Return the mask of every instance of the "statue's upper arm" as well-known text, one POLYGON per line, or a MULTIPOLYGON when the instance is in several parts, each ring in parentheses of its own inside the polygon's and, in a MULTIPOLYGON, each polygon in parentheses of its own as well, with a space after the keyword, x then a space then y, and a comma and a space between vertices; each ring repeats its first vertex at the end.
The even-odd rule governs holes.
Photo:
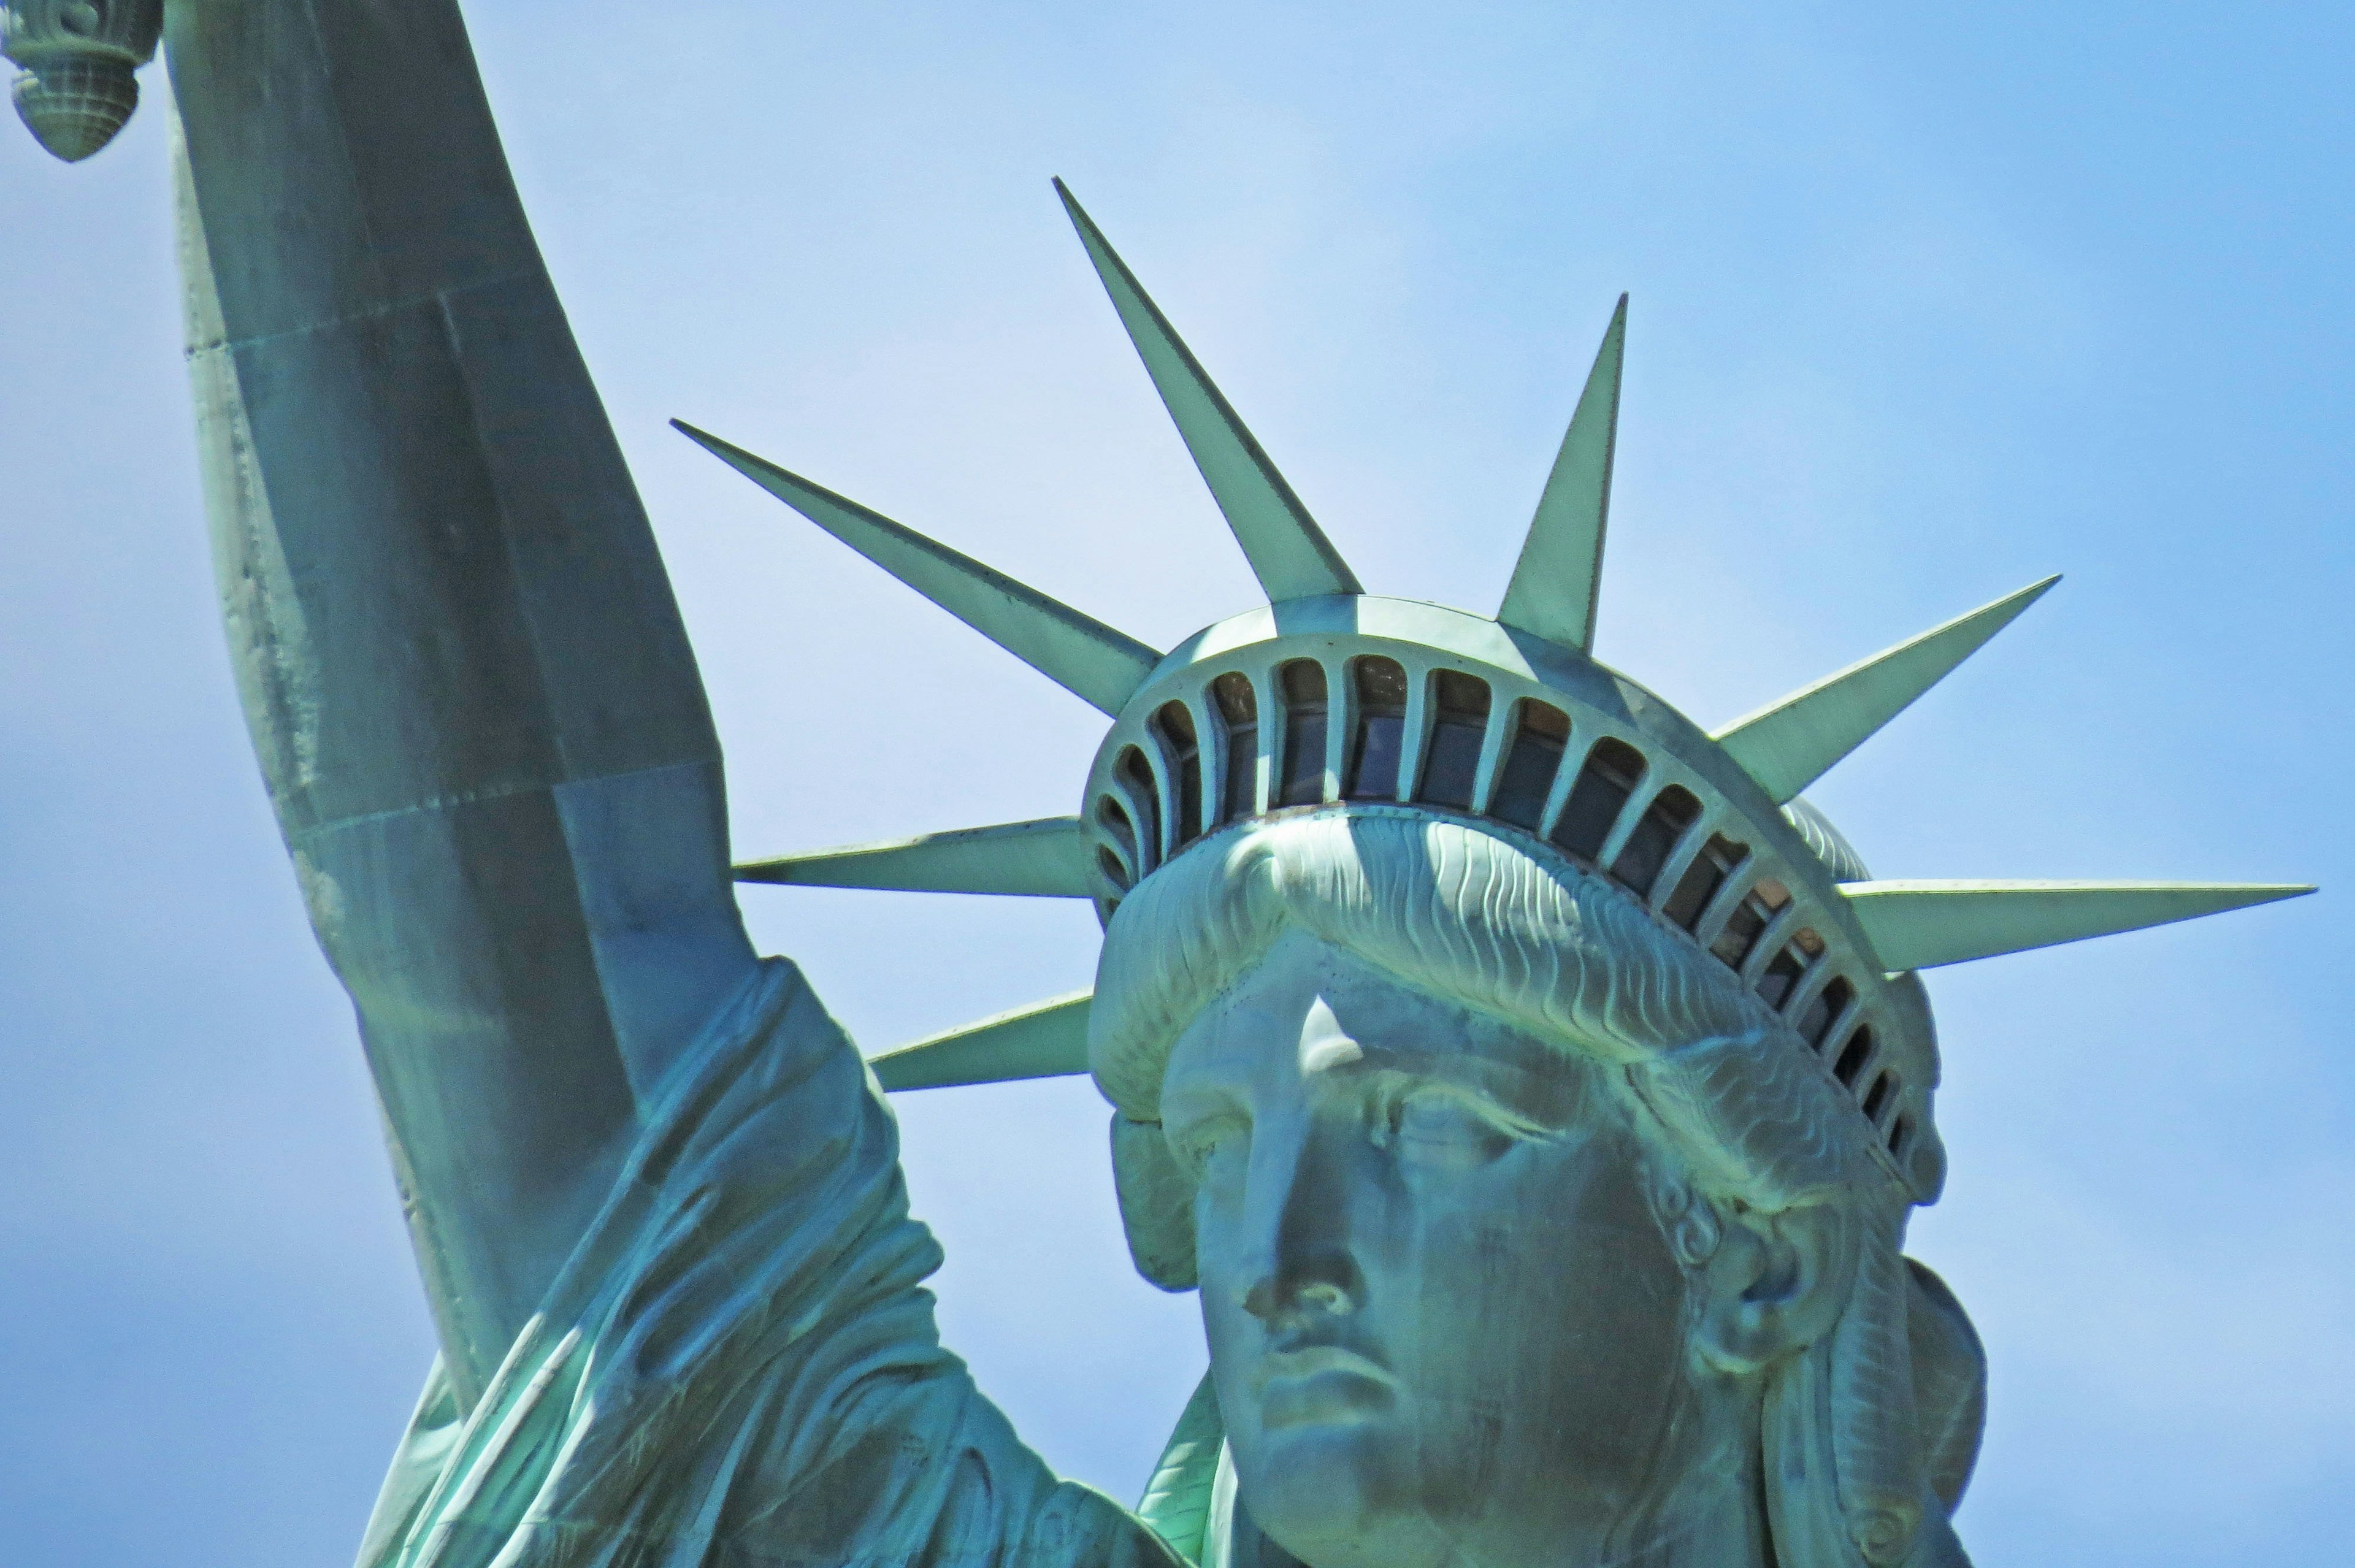
POLYGON ((730 888, 718 741, 652 533, 520 211, 453 0, 389 6, 212 0, 172 8, 167 42, 186 156, 180 175, 191 349, 207 490, 230 646, 255 744, 323 945, 354 997, 455 1383, 478 1389, 585 1221, 607 1161, 674 1052, 752 973, 730 888))

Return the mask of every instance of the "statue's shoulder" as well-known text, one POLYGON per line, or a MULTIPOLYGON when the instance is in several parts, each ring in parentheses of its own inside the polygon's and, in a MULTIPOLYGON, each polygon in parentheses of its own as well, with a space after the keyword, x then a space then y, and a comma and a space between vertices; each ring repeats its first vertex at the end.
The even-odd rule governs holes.
POLYGON ((1033 1514, 1015 1562, 1015 1568, 1044 1568, 1050 1564, 1071 1564, 1077 1568, 1187 1568, 1186 1560, 1135 1514, 1103 1493, 1076 1481, 1060 1481, 1033 1514))

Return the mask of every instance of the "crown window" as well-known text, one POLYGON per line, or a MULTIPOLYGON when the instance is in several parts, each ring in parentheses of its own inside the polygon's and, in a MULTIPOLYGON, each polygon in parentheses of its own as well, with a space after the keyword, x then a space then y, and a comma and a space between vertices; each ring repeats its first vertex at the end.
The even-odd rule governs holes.
POLYGON ((1841 1013, 1845 1011, 1854 996, 1853 985, 1843 977, 1835 977, 1820 989, 1801 1013, 1794 1027, 1811 1047, 1820 1051, 1826 1036, 1841 1013))
POLYGON ((1099 822, 1117 841, 1124 855, 1133 861, 1135 858, 1136 839, 1129 816, 1118 802, 1110 795, 1099 800, 1097 814, 1099 822))
POLYGON ((1129 815, 1117 800, 1108 795, 1098 800, 1097 814, 1098 822, 1117 841, 1123 853, 1132 864, 1137 860, 1137 840, 1129 815))
POLYGON ((1119 774, 1133 791, 1132 799, 1143 816, 1140 869, 1156 861, 1161 841, 1160 806, 1156 779, 1143 752, 1132 745, 1122 752, 1118 768, 1119 774))
POLYGON ((1324 667, 1315 660, 1295 660, 1281 667, 1280 682, 1284 702, 1284 745, 1281 781, 1274 805, 1315 805, 1324 800, 1327 718, 1327 686, 1324 667))
POLYGON ((1757 994, 1771 1007, 1780 1010, 1811 965, 1823 954, 1825 944, 1814 930, 1802 928, 1771 961, 1756 985, 1757 994))
POLYGON ((1181 700, 1166 703, 1151 720, 1151 728, 1161 745, 1176 781, 1175 846, 1182 847, 1199 835, 1202 792, 1199 749, 1195 724, 1190 711, 1181 700))
POLYGON ((1249 677, 1235 671, 1219 676, 1210 688, 1226 737, 1220 823, 1230 823, 1253 815, 1257 809, 1258 715, 1256 695, 1249 677))
POLYGON ((1730 967, 1739 970, 1744 966, 1768 923, 1791 901, 1788 891, 1779 880, 1762 877, 1741 900, 1710 945, 1710 951, 1730 967))
POLYGON ((1886 1146, 1892 1156, 1902 1157, 1911 1140, 1913 1125, 1912 1116, 1901 1115, 1892 1123, 1886 1140, 1886 1146))
POLYGON ((1526 699, 1518 705, 1515 731, 1489 805, 1491 815, 1533 833, 1540 829, 1543 811, 1570 735, 1569 718, 1551 705, 1526 699))
POLYGON ((1114 887, 1125 891, 1130 885, 1126 872, 1117 858, 1111 850, 1099 847, 1097 850, 1098 862, 1103 874, 1114 887))
POLYGON ((1434 673, 1432 694, 1437 710, 1417 799, 1433 805, 1462 810, 1470 810, 1487 729, 1491 699, 1487 683, 1456 671, 1442 669, 1434 673))
POLYGON ((1611 876, 1640 896, 1648 897, 1675 847, 1701 813, 1699 800, 1689 792, 1674 784, 1663 788, 1648 805, 1611 869, 1611 876))
POLYGON ((1876 1076, 1862 1103, 1862 1111, 1866 1117, 1878 1125, 1881 1115, 1897 1088, 1900 1081, 1892 1072, 1884 1071, 1876 1076))
POLYGON ((1645 758, 1631 746, 1606 736, 1591 749, 1551 835, 1552 841, 1566 852, 1591 864, 1594 861, 1646 771, 1645 758))
POLYGON ((1834 1076, 1845 1086, 1853 1088, 1855 1081, 1872 1052, 1874 1041, 1870 1028, 1859 1027, 1851 1034, 1834 1068, 1834 1076))
POLYGON ((1356 703, 1356 728, 1351 745, 1346 796, 1356 799, 1391 799, 1397 795, 1408 690, 1405 670, 1395 659, 1370 656, 1355 660, 1350 667, 1356 703))
POLYGON ((1689 932, 1694 930, 1724 883, 1748 854, 1747 845, 1713 834, 1683 874, 1664 905, 1662 912, 1677 925, 1689 932))

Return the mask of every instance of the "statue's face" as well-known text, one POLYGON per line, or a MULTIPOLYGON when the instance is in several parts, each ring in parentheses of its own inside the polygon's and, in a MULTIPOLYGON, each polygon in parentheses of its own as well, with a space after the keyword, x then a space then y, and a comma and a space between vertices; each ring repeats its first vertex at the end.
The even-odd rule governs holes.
POLYGON ((1164 1080, 1163 1125, 1180 1158, 1198 1174, 1199 1275, 1215 1380, 1245 1504, 1261 1529, 1316 1568, 1415 1568, 1449 1560, 1497 1564, 1593 1562, 1616 1554, 1659 1467, 1681 1440, 1672 1418, 1686 1403, 1685 1285, 1645 1193, 1638 1147, 1588 1066, 1480 1013, 1391 981, 1340 951, 1295 933, 1180 1038, 1164 1080))

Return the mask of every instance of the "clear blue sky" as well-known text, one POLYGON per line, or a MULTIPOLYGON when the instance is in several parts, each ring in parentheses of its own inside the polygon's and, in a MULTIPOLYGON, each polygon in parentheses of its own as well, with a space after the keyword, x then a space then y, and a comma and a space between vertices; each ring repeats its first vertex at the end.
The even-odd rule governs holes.
MULTIPOLYGON (((742 442, 1158 643, 1247 604, 1252 589, 1050 194, 1069 177, 1374 590, 1491 608, 1614 297, 1635 295, 1600 655, 1710 723, 2053 570, 2069 581, 1816 792, 1881 876, 2179 876, 2324 882, 2318 899, 1935 976, 1955 1178, 1912 1242, 1973 1311, 1995 1361, 1988 1447, 1960 1525, 1980 1562, 2338 1568, 2355 1515, 2355 1129, 2347 673, 2355 667, 2352 14, 2344 5, 1007 5, 478 3, 475 42, 547 256, 655 516, 729 747, 738 848, 749 854, 1071 810, 1101 720, 669 434, 674 413, 742 442)), ((242 733, 213 613, 177 339, 161 114, 72 170, 0 125, 0 1505, 7 1561, 199 1568, 346 1561, 431 1350, 347 1010, 311 943, 242 733)), ((1136 1282, 1120 1250, 1093 1091, 1078 1082, 921 1096, 902 1106, 914 1202, 944 1235, 946 1330, 1052 1462, 1128 1498, 1201 1361, 1191 1305, 1136 1282)), ((1072 907, 751 889, 745 904, 762 945, 794 955, 870 1050, 1088 981, 1093 922, 1072 907)))

